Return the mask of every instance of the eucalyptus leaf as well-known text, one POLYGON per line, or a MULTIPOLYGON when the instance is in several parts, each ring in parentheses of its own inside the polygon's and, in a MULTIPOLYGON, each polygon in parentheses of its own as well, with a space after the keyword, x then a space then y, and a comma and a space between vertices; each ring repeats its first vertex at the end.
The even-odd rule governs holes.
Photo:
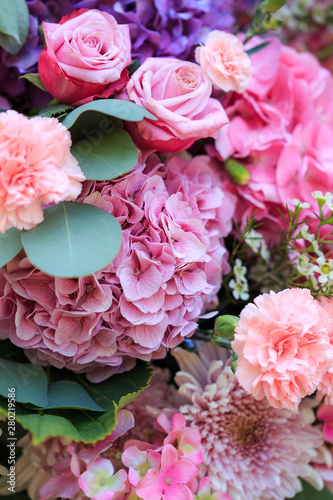
POLYGON ((61 408, 69 408, 84 409, 94 411, 105 411, 99 406, 98 406, 81 385, 74 381, 68 380, 61 380, 51 383, 48 387, 48 404, 42 409, 61 408))
POLYGON ((0 233, 0 268, 6 264, 16 256, 20 252, 22 248, 21 233, 22 232, 15 228, 10 228, 4 233, 0 233))
POLYGON ((39 88, 44 91, 47 91, 41 80, 41 79, 38 73, 27 73, 23 75, 18 78, 21 79, 23 78, 27 80, 39 88))
POLYGON ((111 99, 102 99, 100 100, 95 100, 78 107, 68 114, 62 123, 69 129, 71 128, 80 117, 83 114, 90 111, 94 111, 123 120, 132 121, 139 121, 146 117, 153 120, 157 118, 146 110, 146 109, 131 102, 123 100, 111 99))
POLYGON ((31 230, 22 232, 22 243, 28 257, 32 264, 49 275, 66 278, 88 276, 106 267, 115 257, 120 249, 121 239, 121 226, 113 216, 89 204, 68 202, 64 202, 48 208, 44 212, 44 221, 31 230))
POLYGON ((5 397, 9 397, 9 393, 8 389, 15 388, 15 400, 18 402, 27 403, 31 403, 37 406, 45 406, 48 404, 47 389, 47 379, 44 370, 39 366, 26 363, 18 363, 0 358, 0 394, 5 397))
POLYGON ((86 138, 75 142, 70 150, 78 161, 81 168, 88 180, 107 180, 115 178, 130 171, 134 167, 138 160, 138 151, 128 133, 120 128, 114 128, 112 132, 104 134, 96 128, 87 133, 86 138))
POLYGON ((0 0, 0 46, 4 48, 8 52, 13 55, 17 54, 24 44, 28 36, 30 26, 29 11, 26 2, 23 0, 0 0))

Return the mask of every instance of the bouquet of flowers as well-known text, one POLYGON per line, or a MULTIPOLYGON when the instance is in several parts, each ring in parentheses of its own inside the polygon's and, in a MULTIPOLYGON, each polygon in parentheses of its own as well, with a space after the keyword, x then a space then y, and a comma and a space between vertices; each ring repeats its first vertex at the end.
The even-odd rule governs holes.
POLYGON ((333 500, 333 142, 332 7, 328 2, 265 0, 255 5, 251 0, 135 0, 0 0, 0 159, 0 495, 20 500, 73 499, 112 500, 333 500))

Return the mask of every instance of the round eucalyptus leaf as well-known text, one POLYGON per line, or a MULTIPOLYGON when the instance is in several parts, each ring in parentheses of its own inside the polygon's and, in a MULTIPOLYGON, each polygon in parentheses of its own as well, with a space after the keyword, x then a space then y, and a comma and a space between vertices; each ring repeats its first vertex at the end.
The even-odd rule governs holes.
POLYGON ((15 228, 9 228, 4 234, 0 233, 0 268, 6 264, 11 260, 19 253, 22 248, 21 233, 22 232, 15 228))
POLYGON ((88 204, 71 202, 64 202, 48 208, 44 211, 44 221, 31 230, 22 232, 22 241, 25 252, 32 264, 46 273, 53 276, 67 278, 88 276, 106 267, 115 257, 120 249, 121 241, 121 227, 117 220, 111 215, 94 206, 88 204))
POLYGON ((87 180, 109 180, 117 177, 132 170, 138 161, 138 151, 128 133, 120 128, 115 128, 110 132, 104 135, 99 129, 93 129, 83 138, 73 143, 71 150, 72 153, 78 161, 81 168, 87 180))

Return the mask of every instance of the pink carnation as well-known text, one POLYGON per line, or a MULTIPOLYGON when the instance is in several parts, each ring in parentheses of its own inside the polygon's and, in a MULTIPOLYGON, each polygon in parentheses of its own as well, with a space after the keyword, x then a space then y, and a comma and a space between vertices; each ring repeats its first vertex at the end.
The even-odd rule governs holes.
POLYGON ((150 155, 144 164, 125 177, 106 182, 86 182, 80 201, 92 204, 113 214, 122 226, 123 241, 120 253, 109 266, 92 276, 78 279, 53 278, 32 267, 22 252, 4 268, 1 284, 0 314, 1 338, 9 337, 13 343, 25 349, 31 361, 38 364, 51 364, 60 368, 65 367, 80 372, 93 372, 89 376, 96 381, 106 378, 116 372, 129 370, 135 363, 136 358, 146 360, 163 357, 167 348, 176 346, 195 331, 198 317, 207 309, 215 307, 217 303, 216 295, 222 283, 222 273, 229 270, 223 239, 230 231, 235 199, 225 191, 216 165, 207 156, 198 156, 190 161, 178 156, 169 157, 166 170, 155 155, 150 155))
MULTIPOLYGON (((332 110, 333 94, 333 77, 326 69, 322 68, 314 56, 307 53, 300 54, 293 49, 284 45, 276 38, 272 38, 267 46, 251 56, 253 75, 246 91, 241 96, 235 93, 227 96, 223 101, 230 123, 219 130, 215 145, 219 156, 224 160, 232 156, 237 158, 248 168, 251 178, 248 186, 234 186, 239 198, 235 216, 238 222, 246 223, 246 218, 251 216, 256 212, 257 219, 265 221, 268 233, 280 232, 279 223, 281 219, 277 210, 285 211, 286 204, 293 210, 292 200, 296 198, 309 203, 311 208, 302 212, 302 216, 314 218, 313 211, 317 209, 317 202, 310 194, 314 191, 333 191, 333 171, 331 167, 333 155, 333 147, 331 139, 333 132, 332 110)), ((255 37, 245 48, 263 43, 262 39, 255 37)))
POLYGON ((30 229, 39 223, 43 221, 43 215, 42 204, 57 203, 64 200, 75 200, 80 193, 82 187, 81 183, 85 178, 74 156, 70 152, 71 140, 70 133, 56 118, 36 117, 30 119, 14 111, 10 110, 0 115, 0 233, 12 227, 20 229, 30 229))
POLYGON ((224 90, 225 92, 234 91, 241 93, 245 91, 247 87, 252 74, 251 61, 244 49, 241 41, 234 35, 221 31, 215 30, 209 33, 204 46, 197 47, 195 51, 195 59, 207 73, 215 87, 224 90))
POLYGON ((296 410, 302 398, 313 393, 321 380, 324 374, 332 364, 333 348, 330 342, 332 331, 332 322, 326 310, 315 301, 307 289, 287 289, 277 293, 263 294, 255 299, 253 304, 248 304, 241 313, 239 322, 235 330, 235 339, 232 343, 232 347, 238 356, 236 375, 243 388, 252 394, 257 399, 267 398, 272 407, 296 410))

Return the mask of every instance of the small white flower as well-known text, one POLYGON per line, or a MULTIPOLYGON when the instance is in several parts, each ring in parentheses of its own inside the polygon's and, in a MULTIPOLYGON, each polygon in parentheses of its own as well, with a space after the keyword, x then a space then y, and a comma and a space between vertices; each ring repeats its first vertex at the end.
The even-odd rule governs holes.
POLYGON ((229 282, 229 287, 233 290, 232 293, 233 297, 237 300, 241 300, 245 301, 249 299, 248 286, 247 280, 246 282, 237 282, 233 279, 232 278, 229 282))
POLYGON ((270 254, 268 249, 264 238, 262 234, 254 230, 250 230, 247 234, 245 239, 245 243, 256 253, 260 253, 261 257, 265 260, 268 261, 270 258, 270 254))
POLYGON ((315 238, 315 235, 309 232, 309 226, 306 224, 302 224, 301 228, 300 229, 300 233, 305 241, 313 242, 315 238))
POLYGON ((314 266, 307 254, 303 254, 298 256, 298 262, 296 267, 301 276, 307 277, 313 276, 314 272, 314 266))
POLYGON ((300 209, 306 208, 310 208, 310 203, 306 202, 302 202, 302 201, 298 199, 294 199, 290 201, 292 202, 292 204, 297 208, 302 208, 300 209))
POLYGON ((325 201, 325 197, 321 191, 315 191, 310 194, 317 200, 320 201, 325 201))
POLYGON ((320 204, 326 203, 326 205, 331 209, 329 210, 333 210, 333 194, 329 192, 326 192, 325 196, 321 191, 315 191, 311 193, 314 198, 319 202, 321 202, 320 204))
POLYGON ((328 207, 332 212, 333 210, 333 194, 329 192, 327 192, 325 196, 325 202, 328 207))
POLYGON ((324 256, 322 255, 316 261, 318 265, 313 266, 313 271, 319 274, 318 281, 319 283, 324 284, 328 282, 328 280, 333 280, 333 259, 326 260, 324 256))
POLYGON ((234 275, 236 279, 237 283, 239 281, 247 281, 245 275, 246 277, 247 270, 246 265, 245 267, 240 259, 236 259, 235 262, 235 264, 233 268, 234 275))

